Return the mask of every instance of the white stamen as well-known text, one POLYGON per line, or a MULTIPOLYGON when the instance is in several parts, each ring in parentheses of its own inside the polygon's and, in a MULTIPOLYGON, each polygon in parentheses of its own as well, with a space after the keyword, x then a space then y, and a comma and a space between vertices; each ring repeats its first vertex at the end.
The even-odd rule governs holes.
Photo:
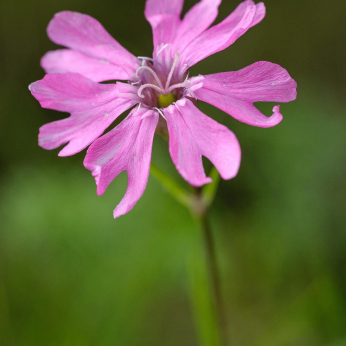
POLYGON ((131 82, 131 85, 135 86, 136 85, 141 83, 141 80, 140 80, 136 82, 131 82))
POLYGON ((140 103, 136 112, 137 113, 140 111, 142 103, 140 103))
POLYGON ((144 60, 153 61, 153 59, 148 57, 138 56, 137 58, 141 60, 144 60))
POLYGON ((196 99, 196 102, 198 100, 194 92, 189 88, 186 89, 190 95, 196 99))
POLYGON ((163 90, 163 86, 158 76, 154 70, 147 66, 143 66, 139 67, 136 71, 136 75, 138 78, 138 74, 141 70, 145 70, 151 73, 156 81, 159 87, 163 90))
POLYGON ((166 93, 170 93, 172 91, 177 88, 187 88, 191 85, 187 82, 182 82, 184 83, 179 83, 171 86, 167 91, 166 89, 166 93))
POLYGON ((153 84, 145 84, 141 86, 138 90, 138 96, 142 98, 146 97, 142 94, 142 91, 146 88, 151 88, 155 90, 161 94, 164 94, 164 90, 163 90, 157 86, 153 84))
POLYGON ((156 109, 154 110, 158 111, 159 114, 167 121, 167 120, 163 113, 159 108, 155 107, 152 109, 156 109))
POLYGON ((170 45, 168 44, 166 44, 162 47, 161 48, 157 54, 157 56, 166 48, 170 45))
POLYGON ((182 114, 182 113, 178 106, 176 102, 173 103, 173 104, 178 110, 181 114, 182 114))
POLYGON ((173 74, 178 63, 180 58, 180 56, 178 52, 177 53, 176 51, 175 56, 169 75, 166 83, 165 90, 168 92, 166 93, 170 92, 166 89, 168 89, 172 79, 173 75, 173 74))

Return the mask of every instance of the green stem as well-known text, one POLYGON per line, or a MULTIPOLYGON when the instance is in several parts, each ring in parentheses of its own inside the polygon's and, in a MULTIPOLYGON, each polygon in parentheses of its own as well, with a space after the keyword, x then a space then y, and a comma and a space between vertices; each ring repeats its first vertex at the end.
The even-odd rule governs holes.
POLYGON ((203 189, 199 188, 194 188, 194 195, 184 189, 169 176, 152 163, 151 168, 151 172, 154 176, 176 200, 190 210, 199 223, 203 240, 206 268, 205 265, 201 266, 201 251, 191 251, 190 261, 192 292, 192 296, 195 309, 195 317, 198 322, 199 332, 202 344, 205 346, 228 346, 228 336, 226 314, 222 297, 219 272, 218 268, 214 243, 208 215, 209 209, 215 197, 220 179, 219 174, 214 166, 210 175, 213 181, 211 184, 206 185, 203 189))
MULTIPOLYGON (((222 291, 220 281, 220 277, 215 249, 215 244, 212 236, 212 232, 208 216, 208 211, 206 210, 203 214, 199 216, 199 221, 202 232, 203 240, 204 241, 205 255, 207 264, 209 281, 210 289, 213 294, 213 303, 217 319, 218 332, 221 345, 225 346, 229 345, 228 336, 228 329, 225 309, 222 295, 222 291)), ((199 191, 197 190, 197 195, 200 195, 199 191)))

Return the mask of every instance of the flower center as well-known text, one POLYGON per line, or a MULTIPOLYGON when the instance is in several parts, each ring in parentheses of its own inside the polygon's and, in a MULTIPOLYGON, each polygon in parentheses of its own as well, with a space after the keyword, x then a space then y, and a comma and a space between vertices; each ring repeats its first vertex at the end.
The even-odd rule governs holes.
POLYGON ((165 108, 169 106, 175 102, 176 101, 176 97, 171 93, 167 94, 160 94, 158 98, 158 105, 163 108, 165 108))
POLYGON ((189 88, 191 83, 188 79, 180 83, 173 84, 172 81, 180 59, 180 54, 176 52, 171 68, 168 74, 164 73, 160 70, 161 73, 157 73, 154 69, 154 63, 151 62, 152 59, 140 57, 142 60, 142 66, 139 67, 136 72, 136 76, 141 79, 135 84, 139 84, 138 96, 143 99, 143 103, 148 106, 154 108, 158 107, 165 108, 172 104, 183 96, 183 89, 189 88))

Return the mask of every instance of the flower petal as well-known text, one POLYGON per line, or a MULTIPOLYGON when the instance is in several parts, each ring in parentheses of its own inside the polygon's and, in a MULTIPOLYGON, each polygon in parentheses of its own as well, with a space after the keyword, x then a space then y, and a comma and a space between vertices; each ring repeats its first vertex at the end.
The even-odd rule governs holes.
POLYGON ((181 14, 183 8, 184 2, 184 0, 148 0, 146 1, 145 12, 145 16, 148 21, 152 24, 152 21, 155 25, 155 20, 156 16, 165 15, 175 15, 179 17, 181 14))
POLYGON ((57 44, 79 51, 94 58, 103 59, 123 68, 130 74, 133 75, 141 62, 117 42, 104 28, 97 20, 87 15, 75 12, 68 11, 64 11, 56 14, 49 24, 47 30, 48 35, 51 40, 57 44))
POLYGON ((88 150, 84 162, 84 166, 91 171, 96 181, 98 195, 102 195, 108 186, 121 172, 125 170, 128 176, 128 187, 125 196, 114 211, 114 218, 121 216, 131 210, 140 198, 145 190, 149 174, 153 139, 155 131, 159 118, 158 114, 151 110, 143 109, 139 112, 133 110, 129 116, 114 129, 94 142, 88 150))
POLYGON ((253 64, 239 71, 222 73, 204 76, 203 85, 200 89, 196 90, 195 94, 198 99, 211 104, 227 113, 236 119, 249 125, 261 127, 271 127, 277 125, 282 119, 282 117, 277 106, 272 117, 267 117, 260 112, 253 104, 255 102, 288 102, 293 101, 296 97, 296 90, 297 84, 290 76, 287 71, 278 65, 268 62, 262 61, 253 64))
POLYGON ((218 14, 218 8, 221 3, 221 0, 202 0, 198 3, 187 12, 178 29, 175 40, 175 51, 181 51, 192 41, 212 24, 216 18, 218 14))
POLYGON ((211 182, 210 178, 206 177, 202 161, 202 156, 207 157, 215 166, 223 179, 230 179, 236 176, 239 169, 241 157, 241 150, 237 139, 233 133, 226 127, 218 123, 204 114, 188 99, 180 99, 176 105, 172 105, 164 110, 164 114, 167 120, 169 135, 169 148, 172 159, 177 169, 184 179, 192 185, 197 187, 211 182))
MULTIPOLYGON (((251 27, 252 27, 260 23, 264 18, 266 14, 266 9, 264 3, 261 2, 256 5, 256 13, 253 21, 251 27)), ((253 4, 255 3, 252 0, 247 2, 251 3, 250 2, 253 4)))
POLYGON ((155 56, 159 48, 163 44, 168 44, 173 42, 176 36, 176 33, 181 21, 180 18, 184 2, 184 0, 147 0, 145 10, 145 16, 148 22, 152 25, 155 56))
POLYGON ((66 143, 70 142, 59 154, 59 156, 68 156, 73 155, 82 150, 92 143, 95 139, 101 135, 104 131, 118 116, 138 102, 135 92, 132 94, 130 88, 136 88, 128 85, 129 93, 124 92, 122 85, 102 84, 98 84, 78 74, 68 73, 66 74, 51 74, 47 75, 41 80, 30 85, 29 88, 33 95, 40 103, 42 107, 56 110, 71 113, 70 117, 66 119, 53 122, 45 125, 41 127, 39 137, 39 145, 44 148, 49 150, 54 149, 66 143))
POLYGON ((68 49, 60 49, 62 50, 51 51, 45 54, 41 60, 41 65, 47 73, 62 73, 69 72, 78 73, 96 82, 100 82, 110 80, 127 80, 132 78, 121 66, 113 64, 106 60, 91 57, 80 52, 68 49))
POLYGON ((265 13, 263 4, 262 3, 255 5, 253 1, 247 0, 240 4, 225 20, 209 29, 201 34, 190 44, 186 48, 182 53, 187 67, 193 66, 193 65, 209 56, 227 48, 232 44, 249 29, 263 18, 265 13))

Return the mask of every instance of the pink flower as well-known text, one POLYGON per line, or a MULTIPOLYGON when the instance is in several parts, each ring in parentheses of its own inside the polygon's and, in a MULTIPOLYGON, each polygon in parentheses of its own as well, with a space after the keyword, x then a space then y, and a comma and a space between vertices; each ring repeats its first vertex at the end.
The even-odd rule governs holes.
POLYGON ((212 182, 205 174, 202 162, 202 156, 206 157, 215 165, 223 179, 230 179, 236 176, 240 165, 241 153, 238 141, 231 131, 198 110, 195 100, 200 100, 214 105, 238 120, 253 126, 268 127, 277 125, 282 119, 279 106, 274 107, 272 116, 266 117, 252 104, 259 101, 290 102, 296 98, 296 83, 282 67, 268 62, 258 62, 237 72, 229 72, 191 78, 188 71, 190 67, 211 55, 227 48, 249 29, 260 22, 265 16, 265 4, 247 0, 242 3, 222 22, 209 28, 216 18, 221 0, 201 0, 181 19, 183 0, 147 0, 145 14, 153 29, 154 49, 153 58, 135 57, 110 36, 98 21, 87 15, 68 11, 57 13, 48 26, 48 35, 53 42, 69 48, 49 52, 41 59, 42 66, 48 74, 41 80, 30 85, 30 90, 42 107, 70 113, 69 118, 44 125, 40 130, 39 146, 51 150, 68 143, 60 152, 59 156, 74 155, 89 146, 84 163, 85 167, 91 170, 97 185, 97 193, 101 195, 116 176, 125 170, 128 176, 128 186, 126 194, 114 211, 114 218, 123 215, 132 209, 145 190, 149 173, 153 139, 158 124, 168 128, 170 154, 178 171, 187 182, 196 187, 212 182), (105 135, 101 135, 119 115, 132 108, 131 112, 123 122, 105 135), (110 80, 123 80, 127 83, 99 84, 110 80))

